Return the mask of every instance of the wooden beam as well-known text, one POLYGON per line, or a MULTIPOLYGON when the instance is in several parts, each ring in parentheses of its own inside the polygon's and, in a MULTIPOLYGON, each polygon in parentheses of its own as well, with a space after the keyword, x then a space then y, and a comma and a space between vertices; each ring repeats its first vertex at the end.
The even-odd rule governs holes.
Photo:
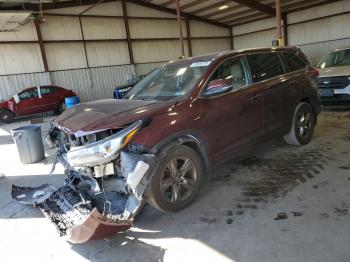
POLYGON ((121 0, 123 13, 123 16, 125 28, 127 40, 128 49, 130 64, 134 65, 134 59, 132 46, 130 34, 129 24, 128 20, 127 9, 126 5, 125 0, 121 0))
POLYGON ((192 57, 193 53, 192 55, 192 42, 191 33, 190 26, 190 22, 187 18, 186 21, 186 31, 187 41, 188 47, 189 57, 192 57))
POLYGON ((176 0, 176 7, 177 19, 179 35, 180 45, 181 57, 185 58, 185 52, 184 45, 183 32, 182 27, 181 12, 179 2, 179 0, 176 0))
MULTIPOLYGON (((193 12, 189 13, 185 12, 181 12, 181 16, 188 19, 200 21, 210 24, 226 28, 229 28, 229 26, 225 24, 208 19, 206 19, 206 18, 194 15, 193 12)), ((169 8, 160 6, 152 3, 146 2, 144 2, 140 0, 128 0, 128 2, 129 2, 143 6, 154 9, 156 10, 165 12, 176 15, 176 10, 169 8)))
POLYGON ((195 14, 196 14, 207 11, 213 9, 214 9, 223 5, 228 4, 232 2, 232 0, 223 0, 225 1, 221 1, 214 4, 212 4, 208 6, 195 10, 190 13, 195 14))
POLYGON ((196 1, 189 3, 180 7, 182 8, 180 9, 184 10, 200 4, 208 1, 206 0, 196 0, 196 1))
POLYGON ((247 17, 242 15, 251 15, 253 13, 257 14, 256 10, 249 9, 238 13, 230 14, 216 19, 217 21, 224 22, 226 20, 232 20, 232 18, 238 18, 236 17, 240 18, 238 17, 243 18, 247 17))
POLYGON ((34 22, 38 39, 38 41, 41 53, 43 63, 45 72, 48 72, 49 70, 46 53, 43 41, 40 25, 40 22, 38 18, 36 17, 34 20, 34 22))
POLYGON ((244 20, 255 18, 261 16, 259 15, 266 16, 266 14, 257 13, 253 13, 253 14, 246 16, 233 19, 226 21, 225 22, 225 23, 230 24, 240 23, 242 21, 246 21, 244 20))
MULTIPOLYGON (((83 45, 84 51, 86 62, 87 69, 88 68, 90 68, 89 61, 87 53, 86 43, 84 35, 83 27, 81 19, 81 16, 79 16, 79 22, 81 33, 83 45)), ((90 76, 90 71, 89 74, 90 76)), ((91 79, 91 76, 90 77, 91 79)))
POLYGON ((317 2, 318 0, 310 0, 308 1, 303 3, 299 5, 295 5, 291 4, 290 6, 285 6, 286 9, 288 9, 284 12, 289 13, 300 11, 302 10, 311 8, 320 6, 331 3, 342 1, 343 0, 326 0, 322 2, 318 2, 317 2), (291 9, 293 10, 290 10, 291 9))
POLYGON ((287 15, 283 15, 285 16, 282 16, 283 24, 284 42, 284 46, 288 46, 289 45, 288 40, 288 22, 287 15))
POLYGON ((229 31, 230 39, 230 49, 233 50, 234 50, 234 38, 233 33, 233 29, 232 26, 229 30, 231 31, 229 31))
POLYGON ((262 12, 271 16, 275 16, 276 14, 276 13, 275 9, 265 4, 263 4, 255 0, 232 0, 242 5, 244 5, 252 9, 254 9, 258 11, 262 12))
POLYGON ((251 17, 253 18, 243 19, 243 18, 238 20, 236 24, 236 21, 235 23, 231 22, 233 23, 225 22, 233 26, 237 26, 245 24, 254 22, 262 20, 270 17, 270 15, 263 14, 258 16, 256 14, 255 17, 257 18, 251 17))
MULTIPOLYGON (((236 5, 225 9, 216 11, 208 14, 206 14, 207 19, 208 18, 219 15, 227 13, 233 11, 236 11, 240 9, 245 8, 245 6, 241 5, 236 5)), ((237 12, 233 12, 235 13, 237 12)))
POLYGON ((160 5, 163 7, 166 7, 170 5, 175 3, 176 0, 170 0, 160 5))

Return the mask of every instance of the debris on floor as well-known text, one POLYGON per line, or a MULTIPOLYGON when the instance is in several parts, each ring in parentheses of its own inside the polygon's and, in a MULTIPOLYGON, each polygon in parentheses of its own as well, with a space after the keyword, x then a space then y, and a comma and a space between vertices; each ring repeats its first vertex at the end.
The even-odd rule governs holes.
POLYGON ((281 220, 289 218, 288 217, 286 213, 278 213, 276 218, 273 219, 276 220, 281 220))

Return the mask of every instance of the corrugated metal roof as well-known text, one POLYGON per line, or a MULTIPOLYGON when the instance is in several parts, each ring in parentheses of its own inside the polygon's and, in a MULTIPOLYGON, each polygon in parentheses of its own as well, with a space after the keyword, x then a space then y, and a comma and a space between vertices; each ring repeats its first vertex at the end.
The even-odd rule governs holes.
MULTIPOLYGON (((192 18, 197 18, 204 19, 227 26, 236 25, 255 21, 269 17, 274 16, 274 12, 275 0, 190 0, 180 0, 180 6, 184 16, 189 16, 192 18)), ((325 4, 339 1, 341 0, 282 0, 282 13, 287 14, 291 12, 325 4)), ((111 0, 42 0, 44 10, 55 8, 64 7, 93 4, 107 2, 113 1, 111 0)), ((163 11, 174 11, 176 8, 176 0, 125 0, 128 2, 139 4, 163 11)), ((0 1, 0 10, 38 10, 38 1, 0 1)))

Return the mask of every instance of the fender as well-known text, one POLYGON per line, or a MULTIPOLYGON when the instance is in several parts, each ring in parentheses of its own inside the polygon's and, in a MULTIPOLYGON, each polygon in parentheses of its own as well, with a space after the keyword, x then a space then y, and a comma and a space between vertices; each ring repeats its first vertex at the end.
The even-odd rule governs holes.
POLYGON ((186 145, 190 147, 196 151, 202 159, 205 169, 207 172, 210 170, 210 166, 208 156, 208 148, 206 143, 204 139, 194 130, 185 130, 180 132, 175 133, 165 138, 160 141, 155 145, 154 145, 150 151, 150 153, 155 154, 159 153, 164 150, 166 151, 169 148, 175 145, 186 145))

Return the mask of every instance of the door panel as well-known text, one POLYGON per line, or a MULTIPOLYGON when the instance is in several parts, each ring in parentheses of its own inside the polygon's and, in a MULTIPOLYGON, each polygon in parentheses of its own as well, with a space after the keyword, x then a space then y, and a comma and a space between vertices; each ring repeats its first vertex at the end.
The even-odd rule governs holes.
POLYGON ((36 88, 31 88, 27 90, 23 91, 18 94, 19 98, 19 102, 15 105, 16 111, 18 115, 23 115, 34 114, 40 112, 40 105, 39 101, 40 99, 39 97, 37 88, 35 87, 36 88))
POLYGON ((44 112, 48 111, 55 110, 57 109, 57 105, 60 97, 59 98, 59 93, 55 87, 49 86, 45 86, 41 87, 41 102, 40 100, 41 107, 41 111, 44 112))
MULTIPOLYGON (((214 161, 218 162, 223 161, 231 157, 236 153, 263 135, 263 101, 260 84, 255 84, 249 85, 248 75, 242 63, 241 65, 245 72, 243 72, 243 80, 240 73, 237 73, 237 66, 233 64, 234 69, 226 79, 232 78, 233 85, 233 89, 226 93, 208 98, 203 100, 208 128, 211 135, 209 153, 214 161)), ((211 80, 214 78, 218 79, 218 71, 212 75, 211 80)), ((240 59, 231 59, 234 61, 241 63, 240 59)), ((223 70, 223 72, 230 72, 230 70, 223 70)))
POLYGON ((267 135, 272 133, 281 131, 282 129, 286 127, 287 116, 291 106, 290 81, 284 76, 285 72, 280 55, 276 52, 268 52, 264 53, 260 53, 248 55, 247 58, 254 82, 261 83, 262 87, 262 92, 264 104, 264 131, 267 135))

